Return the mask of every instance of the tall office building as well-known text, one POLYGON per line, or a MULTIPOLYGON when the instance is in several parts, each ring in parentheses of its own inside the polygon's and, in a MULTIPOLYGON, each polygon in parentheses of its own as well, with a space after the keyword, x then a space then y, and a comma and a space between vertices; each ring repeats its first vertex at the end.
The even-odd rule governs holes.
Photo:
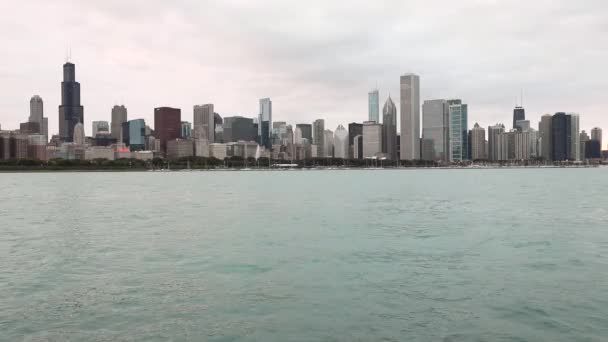
POLYGON ((194 106, 193 113, 193 127, 195 136, 194 137, 195 139, 204 140, 209 144, 215 143, 215 127, 216 129, 215 121, 214 104, 205 104, 203 105, 198 105, 194 106))
POLYGON ((460 100, 448 100, 450 127, 450 161, 461 161, 469 159, 468 154, 468 106, 460 100))
POLYGON ((182 139, 188 139, 192 137, 192 127, 191 123, 186 121, 182 121, 180 127, 180 134, 182 139))
POLYGON ((553 118, 550 114, 546 114, 541 117, 541 121, 539 123, 539 128, 538 132, 540 144, 540 157, 546 161, 550 161, 553 160, 553 155, 552 151, 553 146, 552 137, 553 131, 552 126, 553 118))
POLYGON ((570 136, 568 155, 568 159, 572 161, 580 161, 581 157, 580 136, 579 115, 574 113, 568 113, 568 120, 570 131, 570 136))
MULTIPOLYGON (((349 147, 349 158, 356 159, 361 159, 362 157, 361 158, 357 158, 357 154, 354 153, 354 138, 357 136, 362 136, 363 132, 363 124, 359 123, 351 123, 348 125, 349 141, 348 139, 349 147)), ((362 149, 359 150, 362 152, 362 149)))
POLYGON ((351 159, 356 159, 360 160, 363 159, 363 137, 362 135, 358 135, 354 137, 353 142, 353 158, 351 159))
POLYGON ((80 122, 74 126, 73 133, 73 143, 77 144, 78 145, 84 145, 85 143, 85 138, 84 125, 80 122))
POLYGON ((96 137, 98 133, 106 133, 104 134, 110 133, 109 123, 106 121, 93 121, 92 124, 92 137, 94 138, 96 137))
POLYGON ((48 118, 44 118, 43 102, 42 98, 38 95, 34 95, 30 100, 30 115, 28 121, 31 122, 35 122, 39 124, 40 130, 40 134, 44 135, 48 139, 48 118))
POLYGON ((519 120, 517 121, 516 122, 516 129, 519 131, 526 132, 524 131, 529 131, 531 126, 529 120, 519 120))
POLYGON ((400 160, 415 160, 420 159, 420 79, 418 75, 412 74, 401 75, 400 82, 401 129, 400 156, 400 160))
POLYGON ((313 124, 313 143, 316 147, 317 151, 316 150, 316 155, 319 159, 324 157, 325 145, 324 141, 325 135, 325 128, 323 119, 316 119, 313 124))
POLYGON ((579 141, 580 145, 579 143, 580 154, 579 155, 581 160, 585 159, 586 152, 585 154, 586 143, 591 140, 590 139, 589 135, 587 134, 585 130, 584 130, 580 132, 579 137, 580 137, 579 141))
POLYGON ((234 116, 230 117, 225 117, 223 125, 223 135, 224 143, 236 142, 241 141, 251 142, 256 140, 257 134, 258 132, 253 122, 253 119, 240 116, 234 116))
POLYGON ((496 124, 496 125, 488 127, 488 159, 494 161, 498 161, 503 159, 500 159, 502 146, 501 143, 501 136, 505 131, 505 126, 502 124, 496 124))
POLYGON ((272 136, 272 102, 269 98, 259 99, 260 112, 259 115, 259 122, 258 131, 260 138, 259 143, 268 149, 272 149, 272 144, 271 140, 272 136))
POLYGON ((596 127, 591 130, 591 134, 590 139, 593 141, 598 141, 599 143, 600 149, 603 149, 602 140, 602 129, 598 127, 596 127))
POLYGON ((486 152, 486 132, 484 128, 480 127, 478 123, 475 123, 474 127, 471 131, 471 160, 482 160, 487 159, 486 152))
POLYGON ((382 150, 388 160, 398 160, 397 149, 397 112, 396 107, 390 96, 389 96, 384 105, 383 110, 383 133, 382 135, 383 139, 382 150))
POLYGON ((363 123, 363 134, 362 138, 363 142, 363 158, 375 158, 379 157, 382 153, 382 125, 373 121, 368 121, 363 123))
POLYGON ((377 123, 380 123, 379 118, 379 110, 380 106, 379 99, 379 91, 377 89, 370 91, 368 94, 368 121, 373 121, 377 123))
POLYGON ((570 138, 571 131, 569 125, 567 114, 560 112, 553 115, 552 120, 552 160, 557 161, 564 161, 568 159, 568 152, 570 148, 569 144, 571 139, 570 138))
POLYGON ((74 128, 76 124, 84 122, 84 109, 80 102, 80 83, 75 81, 75 65, 69 62, 68 62, 63 65, 63 81, 61 84, 61 96, 62 94, 61 104, 59 107, 59 134, 62 140, 66 142, 73 142, 74 138, 74 128))
POLYGON ((513 115, 513 129, 518 129, 517 122, 518 121, 525 120, 525 109, 522 107, 518 106, 514 108, 513 115))
POLYGON ((114 105, 111 111, 111 134, 112 138, 116 139, 121 142, 123 138, 121 136, 123 123, 128 122, 128 117, 127 108, 123 105, 114 105))
POLYGON ((422 146, 421 151, 423 152, 422 159, 427 160, 440 160, 449 161, 449 109, 446 100, 442 99, 424 101, 422 108, 423 117, 422 146))
POLYGON ((127 122, 128 128, 128 145, 131 151, 140 151, 145 150, 145 146, 146 126, 144 119, 134 119, 136 120, 131 120, 127 122))
POLYGON ((333 158, 334 137, 334 133, 330 130, 326 129, 324 132, 324 151, 323 156, 326 158, 333 158))
POLYGON ((307 139, 308 143, 312 143, 313 139, 312 126, 311 124, 297 124, 295 129, 300 129, 301 133, 301 138, 303 139, 307 139))
POLYGON ((349 158, 349 133, 344 126, 340 125, 336 128, 334 135, 334 157, 336 158, 345 159, 349 158))
POLYGON ((154 126, 156 138, 160 140, 160 144, 161 152, 167 153, 167 142, 173 140, 180 138, 181 134, 181 110, 179 109, 167 107, 161 107, 159 108, 155 108, 154 113, 154 126))

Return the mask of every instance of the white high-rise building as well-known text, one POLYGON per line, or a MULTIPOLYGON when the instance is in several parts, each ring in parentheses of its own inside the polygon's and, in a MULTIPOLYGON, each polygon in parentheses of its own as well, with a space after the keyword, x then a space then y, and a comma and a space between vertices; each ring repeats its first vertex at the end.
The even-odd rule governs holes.
POLYGON ((74 144, 79 145, 84 145, 85 141, 85 137, 84 126, 83 124, 79 122, 74 127, 74 144))
MULTIPOLYGON (((400 160, 416 160, 420 159, 420 79, 418 75, 412 74, 401 75, 400 82, 401 129, 400 160)), ((365 145, 365 136, 364 143, 365 145)))
POLYGON ((362 137, 363 141, 363 158, 376 158, 382 154, 382 125, 377 123, 373 121, 368 121, 363 123, 363 133, 362 137))
POLYGON ((349 143, 349 134, 343 125, 339 125, 336 129, 334 136, 334 158, 348 159, 349 143))
POLYGON ((504 124, 496 124, 496 125, 488 127, 488 159, 494 161, 501 161, 502 145, 501 134, 505 133, 505 128, 504 124))

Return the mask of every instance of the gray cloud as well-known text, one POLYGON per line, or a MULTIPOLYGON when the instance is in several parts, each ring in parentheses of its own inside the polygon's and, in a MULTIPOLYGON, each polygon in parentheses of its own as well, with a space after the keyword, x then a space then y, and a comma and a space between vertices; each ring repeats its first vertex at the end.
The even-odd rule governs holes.
POLYGON ((498 122, 509 122, 521 88, 525 91, 525 104, 530 119, 537 120, 541 114, 562 111, 580 112, 583 130, 602 125, 608 132, 608 119, 603 114, 603 100, 608 84, 605 74, 608 57, 608 2, 592 0, 576 2, 563 0, 513 1, 347 1, 198 1, 194 0, 166 1, 156 0, 116 1, 27 0, 17 3, 0 3, 0 12, 9 14, 0 24, 0 36, 4 46, 0 74, 4 81, 0 101, 2 127, 14 128, 28 117, 28 98, 35 93, 43 97, 51 131, 56 131, 61 71, 67 45, 71 46, 78 79, 81 83, 87 131, 92 120, 109 120, 111 105, 124 100, 131 118, 142 117, 151 123, 154 106, 170 105, 182 108, 183 118, 191 120, 193 104, 212 102, 221 114, 256 115, 258 98, 270 96, 273 100, 276 120, 306 123, 323 116, 329 127, 366 119, 368 90, 378 85, 384 99, 390 94, 397 102, 399 74, 414 71, 422 76, 422 98, 461 98, 470 104, 470 126, 476 121, 485 126, 498 122))

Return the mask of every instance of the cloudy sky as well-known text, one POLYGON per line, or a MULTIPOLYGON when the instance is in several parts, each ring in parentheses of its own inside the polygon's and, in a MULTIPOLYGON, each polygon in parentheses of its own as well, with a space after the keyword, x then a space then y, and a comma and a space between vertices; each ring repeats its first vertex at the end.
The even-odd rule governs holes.
POLYGON ((24 0, 0 2, 0 38, 3 44, 0 59, 0 123, 3 129, 13 129, 28 118, 30 96, 37 93, 43 97, 51 133, 57 131, 57 109, 60 99, 61 65, 66 61, 66 49, 70 46, 81 84, 87 134, 92 120, 109 120, 113 104, 123 103, 129 108, 129 118, 143 118, 152 124, 153 107, 170 106, 182 108, 182 119, 191 121, 193 104, 214 103, 220 115, 258 115, 258 98, 271 97, 273 101, 273 120, 293 123, 310 122, 317 118, 326 118, 326 127, 333 129, 338 125, 367 118, 367 92, 378 85, 382 103, 390 93, 398 103, 399 74, 413 72, 421 75, 422 99, 461 98, 469 104, 469 125, 479 122, 483 126, 500 122, 508 124, 522 88, 528 117, 535 125, 541 114, 562 111, 580 113, 582 130, 599 126, 608 132, 608 1, 602 0, 457 0, 336 1, 238 0, 205 1, 201 0, 24 0))

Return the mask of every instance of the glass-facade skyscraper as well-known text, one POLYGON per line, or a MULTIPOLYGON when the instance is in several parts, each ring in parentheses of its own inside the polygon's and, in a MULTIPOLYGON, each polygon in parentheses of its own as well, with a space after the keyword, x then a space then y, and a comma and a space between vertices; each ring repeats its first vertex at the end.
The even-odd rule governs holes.
POLYGON ((517 107, 514 108, 513 115, 513 129, 517 129, 520 130, 517 125, 517 122, 520 121, 525 120, 525 109, 522 107, 517 106, 517 107))
POLYGON ((368 93, 368 121, 373 121, 377 123, 380 123, 379 118, 379 110, 380 106, 379 101, 379 91, 376 89, 368 93))
POLYGON ((383 108, 383 123, 382 127, 383 131, 382 138, 382 152, 385 153, 386 158, 390 160, 398 160, 397 151, 397 112, 395 104, 389 96, 383 108))
POLYGON ((74 138, 74 128, 76 124, 84 122, 84 109, 80 102, 80 84, 75 79, 75 65, 69 62, 68 62, 63 65, 63 81, 61 84, 61 104, 59 107, 59 134, 62 140, 66 142, 73 142, 74 138))
POLYGON ((421 153, 422 151, 422 159, 427 160, 440 160, 449 161, 449 113, 447 101, 442 99, 424 101, 422 108, 423 124, 421 153))
POLYGON ((449 109, 450 131, 450 161, 460 161, 469 159, 468 152, 469 151, 468 144, 468 107, 466 104, 462 104, 462 100, 449 100, 448 103, 449 109))
POLYGON ((271 142, 272 134, 272 101, 268 98, 264 98, 259 100, 260 109, 259 118, 258 135, 260 136, 259 143, 268 149, 271 149, 272 145, 272 140, 271 142))

